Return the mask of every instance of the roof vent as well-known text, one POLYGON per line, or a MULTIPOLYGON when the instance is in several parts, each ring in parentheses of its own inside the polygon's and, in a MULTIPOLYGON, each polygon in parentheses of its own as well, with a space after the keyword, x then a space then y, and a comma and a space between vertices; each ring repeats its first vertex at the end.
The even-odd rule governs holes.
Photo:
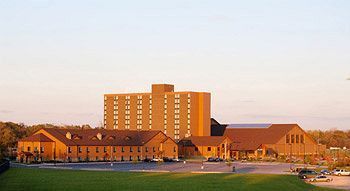
POLYGON ((72 134, 69 132, 66 133, 66 138, 69 139, 73 138, 72 137, 72 134))
POLYGON ((102 134, 101 133, 97 133, 97 136, 96 137, 100 140, 102 140, 102 134))

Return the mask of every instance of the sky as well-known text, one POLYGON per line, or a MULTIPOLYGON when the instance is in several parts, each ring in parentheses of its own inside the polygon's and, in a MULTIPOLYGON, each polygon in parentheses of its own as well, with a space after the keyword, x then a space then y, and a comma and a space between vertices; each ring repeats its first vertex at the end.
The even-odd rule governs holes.
POLYGON ((77 0, 73 1, 63 0, 0 0, 0 121, 22 122, 29 125, 39 123, 100 125, 103 119, 103 93, 149 92, 153 83, 167 83, 174 84, 177 91, 198 91, 211 92, 211 116, 223 123, 297 123, 305 129, 350 129, 350 0, 301 0, 211 1, 201 0, 153 1, 77 0))

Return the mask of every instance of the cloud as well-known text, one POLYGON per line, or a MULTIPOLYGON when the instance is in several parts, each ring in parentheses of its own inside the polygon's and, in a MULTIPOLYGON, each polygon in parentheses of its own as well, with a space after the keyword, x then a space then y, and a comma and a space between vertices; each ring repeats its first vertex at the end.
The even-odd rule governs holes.
POLYGON ((242 100, 239 102, 248 103, 255 103, 257 101, 255 100, 242 100))
POLYGON ((231 22, 235 21, 230 17, 225 15, 212 15, 208 17, 209 20, 213 22, 231 22))
POLYGON ((0 113, 6 114, 11 113, 14 111, 8 110, 0 110, 0 113))

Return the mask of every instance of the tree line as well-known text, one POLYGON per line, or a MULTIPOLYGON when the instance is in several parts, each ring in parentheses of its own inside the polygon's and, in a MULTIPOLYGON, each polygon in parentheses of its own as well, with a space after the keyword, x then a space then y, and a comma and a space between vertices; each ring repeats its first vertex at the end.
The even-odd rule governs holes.
POLYGON ((328 147, 326 148, 333 147, 341 147, 341 148, 345 147, 349 149, 350 147, 350 130, 345 130, 331 129, 329 130, 322 131, 320 130, 310 130, 306 132, 313 138, 313 139, 321 144, 324 144, 328 147))

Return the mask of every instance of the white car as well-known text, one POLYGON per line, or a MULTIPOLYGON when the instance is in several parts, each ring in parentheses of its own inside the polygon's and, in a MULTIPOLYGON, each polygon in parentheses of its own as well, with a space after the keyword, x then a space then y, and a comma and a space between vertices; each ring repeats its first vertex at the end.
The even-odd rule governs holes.
POLYGON ((150 161, 152 162, 163 162, 163 159, 159 158, 155 158, 150 161))
POLYGON ((341 176, 350 176, 350 171, 344 170, 346 169, 336 169, 332 171, 333 176, 334 175, 341 176))
POLYGON ((328 182, 333 181, 333 179, 328 177, 324 175, 319 175, 314 178, 310 178, 309 181, 312 182, 328 182))

